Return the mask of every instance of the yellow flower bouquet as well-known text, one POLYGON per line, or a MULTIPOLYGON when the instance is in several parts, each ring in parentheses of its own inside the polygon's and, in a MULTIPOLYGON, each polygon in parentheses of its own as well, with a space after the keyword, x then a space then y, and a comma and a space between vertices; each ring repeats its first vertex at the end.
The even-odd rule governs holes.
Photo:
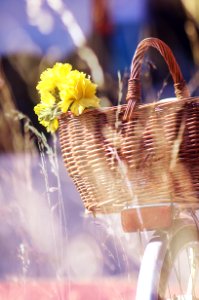
POLYGON ((58 129, 59 125, 58 117, 63 113, 70 111, 76 116, 81 115, 86 108, 95 108, 99 107, 99 99, 96 95, 96 84, 92 83, 89 76, 82 72, 76 70, 72 70, 72 66, 67 63, 56 63, 53 67, 46 70, 41 74, 37 89, 40 95, 41 102, 35 106, 34 110, 38 117, 39 121, 42 125, 46 127, 47 131, 53 133, 58 129))

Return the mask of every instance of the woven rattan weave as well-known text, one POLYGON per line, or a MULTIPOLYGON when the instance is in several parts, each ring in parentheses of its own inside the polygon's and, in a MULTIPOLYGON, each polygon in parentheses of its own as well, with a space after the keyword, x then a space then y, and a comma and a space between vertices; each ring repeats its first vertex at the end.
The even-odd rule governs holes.
POLYGON ((191 98, 188 91, 180 70, 171 51, 166 44, 156 38, 150 38, 142 41, 138 46, 133 61, 127 96, 128 104, 120 106, 89 110, 77 118, 70 113, 62 114, 59 121, 60 125, 59 130, 60 144, 65 165, 76 186, 87 209, 95 213, 104 213, 117 212, 130 205, 154 204, 168 202, 185 203, 191 205, 198 202, 199 194, 199 98, 191 98), (176 98, 171 101, 166 100, 144 105, 139 104, 140 100, 140 73, 142 61, 146 51, 150 46, 154 47, 159 51, 166 61, 173 79, 176 98))

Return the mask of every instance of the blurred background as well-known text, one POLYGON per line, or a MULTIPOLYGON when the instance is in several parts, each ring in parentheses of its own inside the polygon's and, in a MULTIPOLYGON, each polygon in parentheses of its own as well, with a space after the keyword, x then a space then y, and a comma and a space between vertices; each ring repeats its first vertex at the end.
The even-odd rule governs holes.
MULTIPOLYGON (((35 87, 42 71, 58 61, 71 63, 73 67, 89 74, 98 86, 98 94, 104 106, 109 106, 118 104, 119 78, 122 84, 122 104, 124 102, 132 57, 139 42, 144 38, 152 36, 160 38, 170 46, 179 64, 193 96, 198 95, 199 69, 199 4, 197 0, 38 0, 0 0, 0 179, 0 272, 1 282, 18 282, 32 280, 36 283, 40 280, 66 280, 66 290, 71 292, 71 282, 89 282, 93 284, 106 280, 119 280, 126 283, 121 299, 130 299, 136 280, 143 250, 150 235, 126 234, 122 232, 119 215, 100 216, 96 217, 86 214, 79 196, 63 165, 57 136, 50 136, 39 124, 32 108, 40 101, 35 87)), ((151 48, 143 64, 142 85, 143 102, 148 102, 167 97, 173 96, 173 86, 168 70, 163 59, 151 48)), ((50 299, 83 299, 83 293, 75 298, 57 298, 49 294, 50 299)), ((21 294, 24 290, 19 291, 19 299, 32 299, 21 294)), ((11 299, 10 295, 3 289, 5 295, 3 299, 11 299)), ((107 297, 99 296, 99 299, 114 299, 107 297)), ((85 299, 93 299, 92 295, 85 299)))

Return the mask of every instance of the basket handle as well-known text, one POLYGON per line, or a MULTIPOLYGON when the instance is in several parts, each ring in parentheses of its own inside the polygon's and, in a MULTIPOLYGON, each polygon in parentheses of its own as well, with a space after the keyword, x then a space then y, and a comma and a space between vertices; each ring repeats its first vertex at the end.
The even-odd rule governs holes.
POLYGON ((172 76, 174 82, 174 86, 175 94, 178 99, 186 98, 190 96, 190 94, 185 81, 182 74, 179 66, 176 61, 174 56, 170 48, 162 41, 156 38, 146 38, 140 42, 137 48, 132 61, 130 78, 128 82, 128 89, 126 99, 128 103, 125 112, 124 116, 124 120, 131 120, 133 116, 133 112, 136 106, 140 101, 141 95, 140 76, 142 63, 145 53, 149 47, 153 47, 157 49, 163 57, 167 64, 170 72, 172 76))

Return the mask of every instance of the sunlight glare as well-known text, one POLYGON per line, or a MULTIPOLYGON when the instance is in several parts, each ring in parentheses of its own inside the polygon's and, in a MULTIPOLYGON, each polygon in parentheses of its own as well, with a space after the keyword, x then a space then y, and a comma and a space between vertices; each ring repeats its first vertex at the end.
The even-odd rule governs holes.
POLYGON ((29 23, 32 25, 37 27, 41 33, 45 34, 49 34, 52 30, 54 25, 54 21, 52 15, 46 10, 43 9, 45 8, 42 8, 43 1, 41 0, 35 0, 37 1, 31 0, 26 0, 26 9, 27 15, 29 19, 29 23))
POLYGON ((62 21, 67 28, 67 29, 71 36, 75 45, 75 46, 79 47, 86 43, 86 40, 84 35, 81 29, 75 20, 73 14, 68 10, 66 8, 61 17, 62 21))
POLYGON ((60 0, 47 0, 48 5, 55 11, 57 12, 61 12, 63 8, 63 2, 60 0))

